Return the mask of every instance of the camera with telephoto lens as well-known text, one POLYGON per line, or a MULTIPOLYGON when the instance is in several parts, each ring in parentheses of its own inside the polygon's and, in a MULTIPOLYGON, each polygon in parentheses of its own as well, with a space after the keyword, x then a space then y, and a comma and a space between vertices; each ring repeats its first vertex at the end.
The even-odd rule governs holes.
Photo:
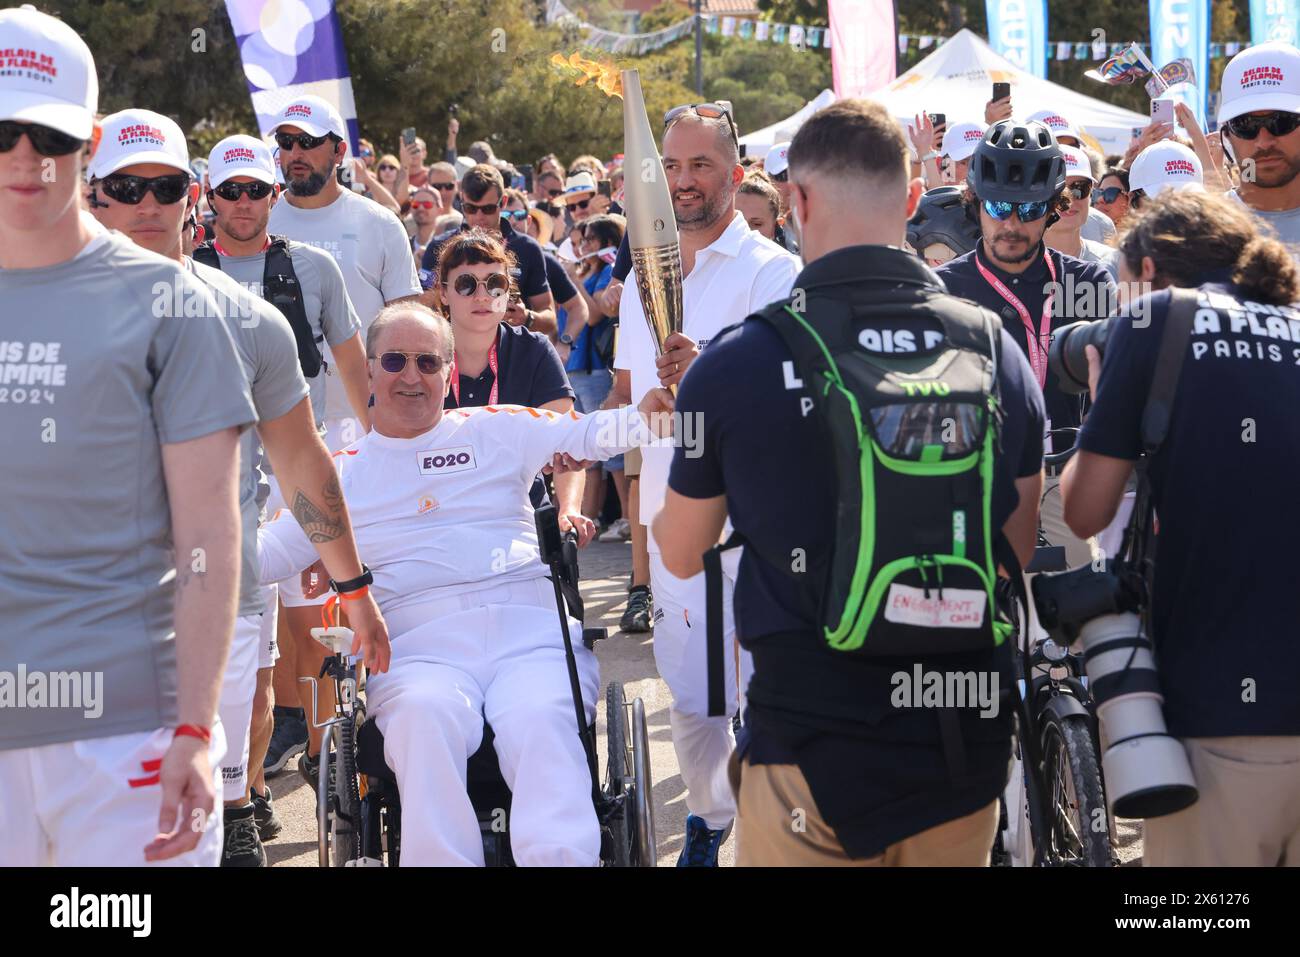
POLYGON ((1103 356, 1112 326, 1113 318, 1092 321, 1080 321, 1061 327, 1053 333, 1049 351, 1049 368, 1057 378, 1060 390, 1068 394, 1087 393, 1089 386, 1086 345, 1094 345, 1103 356))
POLYGON ((1107 559, 1100 571, 1095 563, 1064 572, 1036 574, 1031 590, 1040 621, 1055 641, 1066 645, 1081 641, 1090 691, 1096 705, 1101 734, 1103 774, 1112 815, 1127 818, 1150 818, 1175 813, 1195 803, 1199 796, 1183 744, 1167 733, 1162 711, 1163 702, 1150 639, 1145 633, 1140 613, 1145 592, 1140 579, 1123 564, 1107 559))

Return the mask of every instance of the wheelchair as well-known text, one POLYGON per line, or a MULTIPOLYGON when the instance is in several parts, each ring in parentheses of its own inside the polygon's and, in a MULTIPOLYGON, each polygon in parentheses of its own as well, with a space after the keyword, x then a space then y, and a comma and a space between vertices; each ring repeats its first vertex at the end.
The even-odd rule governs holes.
MULTIPOLYGON (((321 867, 398 866, 401 852, 401 807, 396 779, 384 758, 384 740, 375 722, 367 720, 357 668, 347 658, 352 638, 350 629, 327 625, 311 632, 329 651, 319 678, 333 680, 336 690, 335 716, 325 721, 317 793, 318 854, 321 867)), ((601 866, 654 867, 656 862, 649 742, 644 704, 639 697, 628 703, 622 685, 612 681, 606 688, 607 747, 603 779, 598 772, 595 724, 586 722, 566 610, 581 622, 584 610, 578 588, 577 545, 574 535, 560 536, 556 508, 548 503, 537 509, 538 538, 543 562, 549 567, 559 612, 575 709, 575 722, 591 774, 591 794, 601 831, 601 866)), ((492 729, 485 723, 482 744, 467 762, 467 790, 479 824, 486 866, 514 866, 509 837, 511 794, 500 770, 492 729)), ((583 628, 582 639, 588 649, 607 635, 604 628, 583 628)), ((312 681, 315 714, 316 681, 312 681)))

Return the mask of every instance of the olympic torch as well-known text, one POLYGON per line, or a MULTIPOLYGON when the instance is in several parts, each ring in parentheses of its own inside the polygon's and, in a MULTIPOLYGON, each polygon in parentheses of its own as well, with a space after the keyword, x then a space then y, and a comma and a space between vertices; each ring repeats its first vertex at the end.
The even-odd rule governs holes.
POLYGON ((645 108, 637 69, 622 71, 622 87, 624 122, 624 205, 627 221, 627 233, 637 288, 656 351, 656 356, 662 355, 664 342, 671 334, 682 330, 682 271, 678 231, 668 185, 645 108))

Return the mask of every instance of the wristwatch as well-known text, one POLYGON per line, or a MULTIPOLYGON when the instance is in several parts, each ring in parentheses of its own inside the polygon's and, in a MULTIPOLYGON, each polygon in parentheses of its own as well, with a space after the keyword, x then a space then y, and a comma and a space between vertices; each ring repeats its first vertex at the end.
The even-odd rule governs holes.
POLYGON ((535 319, 535 313, 530 309, 525 309, 525 320, 523 324, 524 328, 531 329, 535 319))
POLYGON ((567 345, 572 345, 574 341, 574 338, 566 332, 562 332, 558 338, 560 343, 567 345))
POLYGON ((331 588, 337 593, 341 595, 359 591, 373 584, 373 575, 370 569, 363 562, 362 567, 362 574, 352 579, 341 582, 330 579, 329 583, 331 588))

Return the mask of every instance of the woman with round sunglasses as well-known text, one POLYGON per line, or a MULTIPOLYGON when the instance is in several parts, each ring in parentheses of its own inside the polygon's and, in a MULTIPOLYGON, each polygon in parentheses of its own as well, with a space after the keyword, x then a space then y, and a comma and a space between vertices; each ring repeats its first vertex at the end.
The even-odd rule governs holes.
MULTIPOLYGON (((439 253, 434 299, 436 308, 450 321, 456 343, 449 374, 449 390, 444 405, 446 409, 507 404, 566 413, 574 410, 574 393, 558 354, 546 335, 505 322, 505 312, 511 297, 519 295, 510 275, 515 260, 499 239, 479 228, 457 233, 443 243, 439 253)), ((562 529, 576 531, 583 546, 595 532, 594 523, 582 514, 583 471, 563 471, 554 476, 562 529)))
MULTIPOLYGON (((1073 321, 1109 317, 1118 294, 1106 268, 1049 249, 1044 242, 1045 233, 1074 200, 1067 189, 1066 161, 1050 129, 1037 121, 1004 120, 991 126, 977 147, 968 170, 966 201, 977 214, 982 237, 975 250, 937 268, 950 294, 966 298, 993 311, 1029 359, 1044 397, 1051 429, 1076 428, 1082 421, 1081 397, 1063 392, 1047 361, 1052 331, 1073 321)), ((1049 542, 1065 547, 1067 560, 1072 567, 1092 561, 1092 545, 1074 536, 1062 518, 1058 469, 1048 471, 1040 521, 1049 542)), ((1053 442, 1058 453, 1068 442, 1057 434, 1053 442)))

